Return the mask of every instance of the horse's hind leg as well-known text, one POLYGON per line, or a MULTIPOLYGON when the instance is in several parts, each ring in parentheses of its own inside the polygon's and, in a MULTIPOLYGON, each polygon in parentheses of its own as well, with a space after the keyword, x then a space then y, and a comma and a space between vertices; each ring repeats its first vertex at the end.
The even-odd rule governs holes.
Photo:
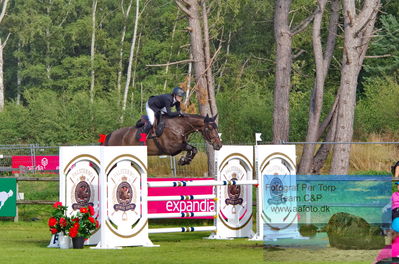
POLYGON ((197 148, 191 145, 187 144, 186 145, 184 150, 187 151, 186 155, 181 157, 178 162, 178 166, 179 164, 181 166, 190 164, 190 163, 193 159, 197 153, 198 152, 197 148))

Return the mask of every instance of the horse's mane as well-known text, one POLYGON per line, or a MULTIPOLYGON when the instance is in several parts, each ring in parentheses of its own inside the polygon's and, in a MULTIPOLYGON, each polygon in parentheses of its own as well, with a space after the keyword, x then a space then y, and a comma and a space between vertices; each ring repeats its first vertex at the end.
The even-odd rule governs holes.
POLYGON ((197 114, 184 114, 184 116, 193 117, 194 118, 205 119, 205 117, 201 115, 197 114))
MULTIPOLYGON (((188 114, 184 113, 184 117, 188 117, 200 119, 205 119, 205 117, 201 115, 197 114, 188 114)), ((173 119, 177 117, 170 117, 166 115, 164 115, 163 118, 173 119)))

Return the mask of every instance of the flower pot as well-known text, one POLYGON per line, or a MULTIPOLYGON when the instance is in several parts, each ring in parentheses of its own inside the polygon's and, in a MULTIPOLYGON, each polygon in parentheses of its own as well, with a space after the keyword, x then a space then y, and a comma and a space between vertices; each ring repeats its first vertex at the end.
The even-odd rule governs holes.
POLYGON ((83 247, 85 238, 83 237, 74 237, 76 238, 72 238, 73 248, 76 249, 82 249, 83 247))
POLYGON ((70 249, 72 246, 72 242, 70 237, 65 235, 61 232, 60 234, 59 232, 59 248, 62 249, 70 249))

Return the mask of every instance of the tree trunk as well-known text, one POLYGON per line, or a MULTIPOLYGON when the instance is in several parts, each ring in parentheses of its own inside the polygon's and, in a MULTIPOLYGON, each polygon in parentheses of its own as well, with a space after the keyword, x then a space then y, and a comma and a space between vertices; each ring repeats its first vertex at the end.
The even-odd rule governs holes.
POLYGON ((197 98, 199 102, 200 114, 204 116, 211 114, 210 110, 210 106, 208 102, 207 82, 205 74, 206 70, 204 48, 200 17, 199 4, 198 6, 197 0, 188 0, 185 2, 189 3, 192 16, 189 16, 189 24, 191 31, 190 37, 191 49, 193 56, 194 63, 193 61, 194 76, 196 83, 197 98))
POLYGON ((204 46, 205 60, 206 68, 207 84, 208 100, 210 107, 210 111, 212 116, 216 115, 218 113, 217 108, 215 95, 215 91, 214 80, 212 70, 212 65, 210 53, 209 29, 208 24, 208 16, 207 11, 206 4, 205 0, 203 0, 202 3, 203 28, 204 36, 204 46))
POLYGON ((190 51, 190 61, 188 66, 187 79, 187 83, 186 98, 184 100, 184 105, 188 106, 192 92, 191 86, 192 76, 193 54, 192 56, 191 48, 190 51))
POLYGON ((96 25, 96 14, 97 4, 97 0, 93 0, 92 9, 92 27, 91 46, 91 55, 90 59, 91 65, 91 76, 90 95, 90 102, 93 103, 94 101, 94 94, 95 74, 94 64, 95 52, 95 45, 96 25))
POLYGON ((124 17, 123 26, 120 43, 119 56, 118 70, 117 83, 117 98, 118 96, 117 103, 119 108, 121 101, 121 85, 123 66, 123 48, 126 34, 127 22, 128 18, 131 8, 133 0, 130 0, 128 7, 126 11, 125 12, 123 4, 123 0, 121 2, 121 6, 123 17, 124 17))
POLYGON ((131 95, 132 93, 131 99, 132 97, 131 104, 132 106, 133 104, 133 96, 135 88, 136 80, 136 74, 138 59, 138 55, 140 48, 141 34, 139 34, 137 42, 137 47, 135 55, 134 63, 134 67, 132 80, 132 84, 131 86, 132 90, 131 95))
MULTIPOLYGON (((5 105, 5 91, 3 73, 3 50, 5 46, 9 36, 8 34, 6 41, 5 39, 4 44, 0 38, 0 111, 1 113, 4 109, 5 105)), ((1 2, 3 2, 2 9, 0 16, 0 23, 1 23, 5 15, 8 2, 8 0, 5 0, 1 2)))
MULTIPOLYGON (((22 65, 20 55, 18 55, 17 58, 17 92, 16 101, 17 105, 19 105, 21 100, 21 82, 22 84, 21 69, 22 65)), ((21 44, 22 43, 18 42, 18 54, 21 54, 21 44)))
POLYGON ((128 67, 127 71, 127 75, 123 99, 122 111, 121 120, 119 121, 123 122, 127 103, 128 92, 131 79, 131 74, 133 61, 135 46, 136 42, 138 25, 139 15, 139 0, 136 0, 136 10, 135 19, 134 30, 131 43, 130 53, 128 67))
POLYGON ((283 141, 288 141, 289 135, 289 93, 291 86, 291 70, 292 56, 291 51, 292 43, 291 34, 288 17, 289 15, 291 0, 276 0, 274 23, 274 31, 276 43, 276 64, 275 81, 274 98, 273 121, 273 143, 280 143, 283 141))
MULTIPOLYGON (((196 83, 195 88, 197 93, 197 97, 199 104, 200 114, 204 116, 211 114, 211 108, 209 104, 209 98, 207 88, 207 81, 205 76, 206 70, 204 49, 202 31, 201 27, 199 7, 197 1, 198 0, 189 0, 188 3, 190 3, 191 8, 190 9, 193 15, 189 17, 189 25, 191 29, 191 49, 193 56, 193 64, 195 83, 196 83)), ((208 160, 208 176, 210 177, 214 176, 214 169, 213 171, 214 162, 212 162, 212 158, 214 154, 212 146, 206 143, 206 149, 208 160)))
MULTIPOLYGON (((323 54, 321 36, 321 29, 323 16, 327 2, 327 0, 318 0, 318 5, 319 9, 315 16, 313 26, 313 31, 312 35, 314 55, 316 64, 316 76, 309 109, 308 130, 306 140, 308 142, 318 142, 321 133, 319 133, 320 119, 323 103, 324 86, 332 56, 336 40, 336 34, 339 16, 339 0, 334 0, 332 3, 332 8, 328 30, 327 46, 324 55, 323 54)), ((300 163, 298 167, 298 173, 304 175, 310 173, 313 161, 314 153, 316 145, 311 143, 306 145, 305 143, 300 163)), ((319 159, 318 163, 322 161, 319 159)))
MULTIPOLYGON (((214 89, 209 90, 207 76, 207 72, 208 68, 205 61, 207 61, 205 51, 204 37, 202 36, 201 17, 200 7, 197 0, 176 0, 176 3, 183 12, 187 14, 189 20, 190 38, 191 50, 193 57, 193 64, 195 83, 196 83, 195 88, 199 104, 200 114, 204 116, 208 115, 212 115, 212 110, 213 104, 216 109, 214 93, 214 89)), ((214 176, 214 164, 213 159, 214 151, 211 145, 207 144, 206 149, 208 157, 208 176, 214 176)))
MULTIPOLYGON (((338 116, 337 123, 337 129, 335 139, 338 142, 345 142, 349 143, 352 141, 353 131, 354 116, 356 101, 356 93, 358 76, 365 56, 372 33, 380 4, 380 0, 365 0, 361 11, 356 15, 356 0, 343 0, 344 20, 344 43, 342 64, 341 71, 341 79, 339 91, 339 100, 337 112, 338 116)), ((349 168, 350 144, 336 144, 333 148, 333 153, 330 173, 340 175, 347 174, 349 168)))
POLYGON ((4 46, 0 38, 0 111, 1 113, 4 109, 5 105, 5 91, 4 87, 3 70, 3 50, 4 46))
MULTIPOLYGON (((50 80, 51 67, 50 58, 51 58, 50 51, 50 36, 51 38, 50 29, 50 25, 46 25, 45 32, 46 51, 45 63, 46 69, 47 79, 50 80)), ((52 1, 46 6, 47 15, 50 19, 51 16, 50 14, 51 10, 51 7, 52 1)))
MULTIPOLYGON (((209 29, 208 24, 208 16, 207 11, 206 4, 205 0, 203 0, 202 3, 203 25, 204 39, 204 47, 206 67, 207 85, 208 101, 210 108, 210 115, 215 116, 218 112, 216 102, 215 91, 214 80, 212 72, 212 65, 210 53, 209 29)), ((208 162, 208 175, 214 176, 215 168, 214 157, 215 159, 215 151, 211 145, 207 144, 208 162)), ((218 123, 218 116, 215 122, 218 123)))
MULTIPOLYGON (((322 167, 323 167, 326 160, 331 150, 333 145, 329 144, 322 144, 318 150, 312 161, 311 173, 314 174, 319 174, 322 167)), ((336 128, 337 120, 337 116, 336 112, 334 112, 325 141, 328 142, 332 142, 335 140, 336 128)))

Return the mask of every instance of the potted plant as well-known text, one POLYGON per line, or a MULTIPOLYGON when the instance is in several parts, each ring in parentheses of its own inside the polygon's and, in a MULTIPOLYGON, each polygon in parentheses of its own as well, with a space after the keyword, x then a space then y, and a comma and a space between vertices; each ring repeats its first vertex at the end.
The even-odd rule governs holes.
POLYGON ((73 248, 83 248, 84 241, 90 237, 94 231, 98 229, 99 225, 98 220, 93 217, 95 213, 94 208, 90 206, 80 208, 76 215, 71 217, 71 226, 68 232, 70 237, 72 238, 73 248))
POLYGON ((50 232, 54 235, 58 233, 59 241, 60 248, 64 249, 72 247, 71 246, 71 241, 69 237, 67 236, 70 228, 71 226, 71 222, 70 218, 66 216, 66 214, 67 206, 63 206, 61 202, 57 202, 53 204, 54 211, 53 209, 52 215, 49 219, 48 221, 48 225, 50 229, 50 232))

